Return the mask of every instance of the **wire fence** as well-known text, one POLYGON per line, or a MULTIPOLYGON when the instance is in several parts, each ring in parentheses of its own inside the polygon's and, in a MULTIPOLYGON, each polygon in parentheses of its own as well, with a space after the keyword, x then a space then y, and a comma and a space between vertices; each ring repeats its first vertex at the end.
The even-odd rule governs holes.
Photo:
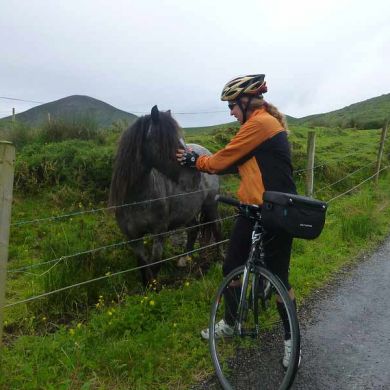
MULTIPOLYGON (((176 115, 200 115, 205 114, 224 113, 228 113, 228 109, 220 109, 218 110, 206 110, 192 111, 186 112, 176 111, 172 110, 172 113, 176 115)), ((46 102, 16 98, 10 97, 0 96, 0 99, 29 103, 40 104, 46 104, 51 102, 46 102)), ((134 111, 130 109, 125 109, 128 111, 134 114, 150 114, 150 111, 134 111)), ((5 111, 3 112, 7 112, 9 111, 5 111)), ((149 105, 152 106, 152 104, 149 105)))
MULTIPOLYGON (((7 304, 3 307, 11 307, 20 304, 25 303, 80 286, 88 284, 105 279, 160 264, 210 248, 224 244, 230 240, 226 239, 221 241, 198 248, 148 264, 142 266, 134 267, 108 274, 81 282, 70 285, 25 299, 7 304)), ((10 269, 7 273, 17 273, 24 272, 36 276, 42 276, 49 272, 62 262, 75 257, 118 247, 136 242, 144 239, 146 237, 142 237, 131 240, 124 241, 79 252, 42 262, 18 268, 10 269), (30 272, 28 270, 53 264, 50 268, 39 274, 30 272)), ((36 223, 52 221, 84 214, 88 214, 112 210, 123 207, 130 207, 149 203, 179 196, 186 196, 200 192, 203 190, 198 190, 190 192, 171 195, 164 197, 129 203, 121 205, 67 213, 62 215, 15 222, 10 226, 19 226, 36 223)), ((189 229, 199 228, 206 225, 217 222, 222 222, 237 216, 235 215, 224 218, 221 218, 203 223, 170 231, 148 236, 148 238, 154 239, 155 238, 184 232, 189 229)), ((382 168, 359 183, 353 186, 347 190, 327 200, 330 203, 350 193, 375 177, 381 172, 390 168, 390 164, 382 168)), ((374 162, 369 163, 346 175, 342 178, 319 189, 316 193, 332 187, 362 170, 374 164, 374 162)), ((328 164, 320 164, 311 169, 315 170, 328 164)), ((308 169, 297 170, 298 173, 307 171, 308 169)))
MULTIPOLYGON (((103 250, 110 249, 130 244, 141 241, 142 241, 147 237, 143 236, 138 238, 108 245, 95 248, 89 250, 83 251, 68 255, 63 256, 50 260, 43 262, 31 264, 31 265, 13 269, 8 270, 8 273, 14 273, 23 272, 35 268, 54 263, 56 265, 65 260, 79 256, 94 253, 103 250)), ((168 236, 184 232, 191 229, 198 229, 205 226, 219 222, 222 222, 236 217, 238 215, 234 215, 223 218, 215 219, 215 220, 202 223, 169 231, 147 236, 148 239, 155 239, 153 238, 168 236)), ((44 274, 32 274, 37 276, 41 276, 44 274)))
POLYGON ((88 284, 105 279, 110 278, 127 273, 132 272, 155 265, 160 264, 185 256, 226 243, 230 240, 226 239, 221 241, 188 251, 178 255, 172 256, 168 258, 157 261, 153 263, 131 268, 113 273, 107 274, 102 276, 64 287, 32 297, 5 305, 4 308, 12 307, 16 305, 33 301, 54 294, 76 287, 88 284))
POLYGON ((357 185, 354 186, 348 190, 328 200, 327 203, 330 203, 339 198, 349 193, 358 188, 363 184, 367 182, 376 176, 377 176, 377 174, 389 168, 390 168, 390 164, 389 166, 384 167, 377 172, 361 182, 357 185))
POLYGON ((356 173, 376 163, 376 161, 373 161, 366 165, 357 169, 354 171, 348 174, 342 178, 334 182, 319 189, 315 191, 317 195, 317 193, 329 188, 330 188, 352 176, 356 173))
MULTIPOLYGON (((221 240, 221 241, 198 248, 148 264, 142 266, 134 267, 124 270, 108 274, 64 287, 25 299, 5 305, 4 308, 11 307, 20 304, 29 302, 80 286, 88 284, 112 277, 160 264, 210 248, 223 244, 229 241, 229 239, 221 240)), ((137 239, 126 241, 97 248, 82 252, 76 253, 72 255, 63 256, 59 258, 17 269, 11 270, 8 272, 22 272, 25 270, 55 262, 54 266, 69 258, 95 252, 99 250, 107 249, 127 244, 144 239, 144 237, 137 239)), ((234 215, 228 217, 192 226, 158 234, 150 237, 151 238, 185 231, 192 228, 199 227, 215 222, 221 222, 225 220, 234 218, 238 215, 234 215)), ((330 203, 353 191, 376 176, 379 173, 377 172, 358 184, 338 195, 328 200, 327 203, 330 203)), ((379 170, 381 172, 390 168, 390 165, 389 165, 379 170)), ((37 276, 43 276, 44 274, 52 269, 52 268, 37 276)), ((351 175, 352 173, 346 176, 346 177, 351 175)))

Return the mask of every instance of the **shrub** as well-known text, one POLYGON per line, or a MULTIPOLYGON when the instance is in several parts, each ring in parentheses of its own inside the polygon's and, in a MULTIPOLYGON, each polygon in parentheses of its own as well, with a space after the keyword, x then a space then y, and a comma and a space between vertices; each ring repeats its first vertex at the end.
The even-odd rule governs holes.
POLYGON ((62 119, 54 120, 50 122, 46 122, 44 126, 41 129, 38 137, 40 141, 44 143, 59 142, 70 139, 91 140, 102 140, 102 133, 98 130, 98 125, 95 119, 87 117, 68 120, 62 119))
POLYGON ((36 137, 37 131, 33 129, 27 125, 21 122, 8 122, 1 125, 0 130, 0 139, 2 139, 13 143, 18 151, 20 149, 24 146, 32 142, 36 137))
POLYGON ((92 141, 84 141, 68 140, 60 143, 42 144, 33 144, 25 147, 22 152, 17 156, 15 172, 15 190, 23 192, 32 193, 36 192, 40 189, 52 186, 67 185, 81 189, 90 193, 93 199, 107 199, 107 193, 110 183, 112 168, 112 162, 114 155, 113 146, 100 146, 92 141))

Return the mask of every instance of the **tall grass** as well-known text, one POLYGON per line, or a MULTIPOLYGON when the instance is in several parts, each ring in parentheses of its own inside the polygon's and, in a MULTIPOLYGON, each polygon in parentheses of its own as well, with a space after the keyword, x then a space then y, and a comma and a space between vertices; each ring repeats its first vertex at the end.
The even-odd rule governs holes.
MULTIPOLYGON (((213 372, 207 345, 199 336, 199 330, 207 325, 210 303, 221 277, 221 266, 217 264, 203 277, 197 280, 189 279, 176 288, 165 288, 158 293, 150 289, 139 295, 130 296, 120 304, 110 302, 103 293, 98 297, 95 309, 88 321, 77 321, 67 326, 60 326, 56 333, 45 337, 23 336, 4 349, 0 359, 0 386, 24 389, 30 388, 101 389, 111 388, 124 389, 128 388, 141 389, 187 389, 213 372)), ((389 233, 390 201, 389 176, 383 177, 378 187, 368 185, 360 191, 331 203, 325 229, 319 239, 313 241, 295 240, 291 269, 291 279, 300 305, 315 290, 327 282, 344 266, 356 260, 359 255, 373 248, 389 233), (370 223, 367 231, 362 231, 359 222, 375 219, 376 228, 370 223), (355 221, 346 229, 343 220, 355 221)))
MULTIPOLYGON (((71 289, 25 305, 14 306, 6 311, 6 339, 10 344, 0 358, 0 388, 63 388, 67 389, 108 388, 133 388, 138 389, 161 388, 186 388, 212 371, 207 348, 198 337, 198 332, 207 322, 210 301, 221 275, 220 263, 216 263, 209 272, 198 279, 189 273, 182 273, 174 288, 164 288, 158 295, 153 289, 142 292, 138 273, 129 273, 122 277, 108 277, 105 281, 71 289), (22 333, 31 335, 20 337, 11 343, 12 337, 22 333)), ((9 303, 79 282, 133 267, 135 260, 126 246, 65 259, 61 257, 124 240, 111 214, 97 213, 46 223, 11 227, 10 269, 58 258, 59 262, 28 271, 34 273, 9 274, 7 296, 9 303)), ((32 142, 19 151, 16 169, 16 189, 12 221, 27 220, 106 206, 114 147, 119 131, 113 131, 102 144, 98 139, 89 140, 69 139, 59 142, 32 142)), ((363 251, 373 247, 389 232, 390 200, 389 176, 382 175, 379 188, 367 183, 356 191, 331 203, 324 232, 316 241, 294 240, 291 280, 301 302, 342 267, 353 260, 363 251)), ((317 144, 316 165, 325 164, 324 168, 315 171, 315 188, 334 182, 353 170, 376 159, 379 131, 358 131, 317 128, 317 144)), ((187 142, 197 142, 216 152, 228 142, 235 129, 227 127, 208 133, 187 136, 187 142)), ((305 169, 307 128, 293 126, 290 134, 295 169, 305 169)), ((322 192, 320 198, 326 200, 357 184, 372 173, 370 167, 322 192)), ((222 179, 223 190, 234 196, 237 185, 237 177, 227 176, 222 179)), ((166 247, 165 256, 181 249, 171 241, 166 247)), ((173 266, 167 266, 164 273, 173 280, 176 276, 173 266)), ((221 218, 234 212, 227 207, 221 207, 221 218)), ((224 236, 228 236, 231 226, 231 220, 224 225, 224 236)), ((304 175, 296 177, 299 188, 303 189, 304 175)), ((389 163, 389 147, 387 142, 384 163, 389 163)))

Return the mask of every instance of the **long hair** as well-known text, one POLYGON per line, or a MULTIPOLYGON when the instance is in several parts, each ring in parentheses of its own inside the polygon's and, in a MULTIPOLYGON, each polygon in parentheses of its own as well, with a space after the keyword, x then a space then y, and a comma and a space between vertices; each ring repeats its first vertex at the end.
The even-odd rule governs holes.
POLYGON ((145 136, 150 124, 150 117, 144 116, 136 120, 121 136, 118 144, 117 153, 114 162, 110 189, 109 202, 110 207, 124 204, 130 188, 134 186, 139 179, 141 174, 145 169, 143 165, 142 147, 145 136))
POLYGON ((264 107, 267 112, 278 120, 285 130, 288 131, 288 126, 287 121, 284 114, 279 111, 278 108, 270 103, 266 102, 263 98, 253 98, 250 102, 249 107, 249 111, 253 111, 259 108, 264 107))
POLYGON ((132 193, 139 192, 139 184, 153 166, 164 172, 169 172, 169 164, 174 163, 176 168, 177 163, 175 154, 179 144, 179 139, 181 136, 181 130, 178 124, 169 112, 159 112, 157 108, 150 115, 142 116, 122 134, 118 145, 117 154, 114 161, 113 171, 110 189, 109 206, 115 206, 124 204, 132 193))

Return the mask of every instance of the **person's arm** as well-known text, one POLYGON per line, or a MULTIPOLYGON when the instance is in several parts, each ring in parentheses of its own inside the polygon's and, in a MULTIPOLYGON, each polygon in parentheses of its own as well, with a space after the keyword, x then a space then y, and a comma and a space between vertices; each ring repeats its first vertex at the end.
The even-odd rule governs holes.
POLYGON ((282 126, 275 123, 272 118, 270 122, 266 117, 265 120, 259 121, 249 121, 244 124, 225 148, 210 156, 203 155, 198 157, 196 163, 196 168, 202 171, 213 173, 218 173, 223 172, 244 157, 266 140, 283 130, 282 126))

